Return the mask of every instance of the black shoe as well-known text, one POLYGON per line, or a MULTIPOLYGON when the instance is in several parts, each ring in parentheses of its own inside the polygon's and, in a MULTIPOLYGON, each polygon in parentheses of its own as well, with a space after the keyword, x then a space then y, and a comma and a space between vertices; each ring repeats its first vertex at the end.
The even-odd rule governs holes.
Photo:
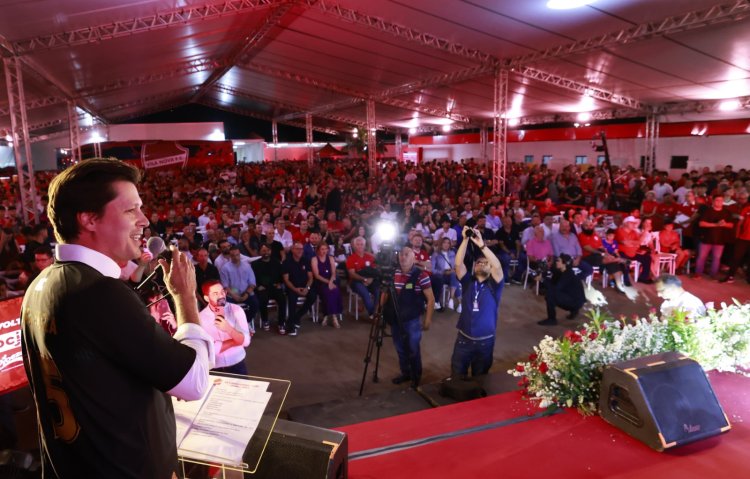
POLYGON ((572 311, 566 316, 568 320, 574 320, 578 316, 580 309, 581 308, 579 308, 572 311))
POLYGON ((411 381, 411 377, 404 375, 400 375, 398 376, 393 378, 392 381, 393 384, 397 385, 401 384, 405 382, 411 381))
POLYGON ((640 283, 649 285, 654 283, 654 281, 650 279, 646 279, 640 280, 640 278, 638 282, 640 283))
POLYGON ((719 280, 720 283, 734 283, 734 281, 735 281, 733 276, 727 276, 719 280))
POLYGON ((538 325, 547 326, 557 325, 557 321, 554 319, 547 319, 536 322, 538 325))

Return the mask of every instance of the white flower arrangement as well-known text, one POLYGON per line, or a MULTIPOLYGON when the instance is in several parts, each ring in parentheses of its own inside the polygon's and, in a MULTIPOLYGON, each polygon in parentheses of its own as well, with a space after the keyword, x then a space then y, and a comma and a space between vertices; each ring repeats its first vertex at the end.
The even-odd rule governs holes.
POLYGON ((544 337, 534 349, 527 361, 518 363, 509 373, 520 378, 519 383, 525 396, 539 403, 540 408, 555 407, 576 407, 583 414, 596 414, 602 371, 605 365, 644 356, 670 351, 682 352, 699 362, 705 370, 729 371, 749 375, 742 367, 750 365, 750 304, 740 304, 736 299, 732 305, 721 304, 721 309, 709 309, 706 315, 688 320, 685 314, 678 311, 667 317, 658 318, 654 310, 645 318, 634 317, 630 322, 623 316, 616 320, 596 307, 588 313, 591 319, 580 331, 569 331, 561 338, 544 337))

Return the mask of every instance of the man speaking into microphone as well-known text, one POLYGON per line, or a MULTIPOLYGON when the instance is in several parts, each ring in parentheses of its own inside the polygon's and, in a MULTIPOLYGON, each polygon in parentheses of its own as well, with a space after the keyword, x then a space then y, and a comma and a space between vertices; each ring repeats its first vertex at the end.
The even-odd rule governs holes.
POLYGON ((171 262, 159 259, 167 288, 174 299, 178 329, 172 338, 155 322, 135 292, 119 279, 121 265, 140 256, 143 227, 148 225, 136 186, 141 178, 138 169, 116 159, 90 159, 70 167, 54 178, 49 187, 48 213, 57 239, 56 263, 44 270, 27 289, 22 308, 22 342, 24 363, 37 411, 44 478, 93 478, 170 479, 177 467, 175 420, 170 395, 185 400, 200 399, 208 388, 208 372, 213 362, 213 341, 200 326, 195 298, 195 272, 186 255, 174 250, 171 262))

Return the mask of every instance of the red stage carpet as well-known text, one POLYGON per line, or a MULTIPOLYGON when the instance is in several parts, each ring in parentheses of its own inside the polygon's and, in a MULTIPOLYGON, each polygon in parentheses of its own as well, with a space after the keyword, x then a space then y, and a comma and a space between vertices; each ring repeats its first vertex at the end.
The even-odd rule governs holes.
POLYGON ((349 477, 353 479, 374 478, 392 479, 405 478, 608 478, 709 479, 750 477, 750 410, 750 379, 731 374, 710 374, 711 383, 732 425, 732 430, 722 435, 661 453, 652 450, 596 417, 583 417, 571 410, 545 417, 530 417, 540 412, 516 393, 509 393, 449 406, 338 428, 349 435, 349 477), (433 436, 459 432, 457 437, 437 438, 433 436), (502 426, 481 430, 483 426, 499 422, 502 426), (480 431, 465 431, 473 427, 480 431))

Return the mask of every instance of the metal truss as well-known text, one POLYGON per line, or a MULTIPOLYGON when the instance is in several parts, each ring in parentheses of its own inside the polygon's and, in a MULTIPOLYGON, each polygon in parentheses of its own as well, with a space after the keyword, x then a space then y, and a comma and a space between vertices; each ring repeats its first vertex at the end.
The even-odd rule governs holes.
POLYGON ((371 99, 366 101, 367 135, 367 153, 369 172, 370 173, 369 177, 371 181, 374 181, 377 167, 377 157, 376 159, 377 148, 376 133, 377 135, 375 109, 375 101, 371 99))
POLYGON ((645 163, 645 171, 648 175, 654 172, 656 165, 656 158, 659 133, 659 123, 658 114, 650 113, 647 118, 646 124, 645 153, 646 162, 645 163))
POLYGON ((30 143, 32 144, 44 141, 47 141, 60 138, 65 138, 69 135, 69 131, 60 131, 47 134, 35 136, 30 138, 30 143))
POLYGON ((506 190, 507 148, 507 121, 506 114, 508 110, 508 90, 509 78, 508 71, 504 69, 500 69, 495 73, 494 90, 493 129, 493 140, 492 181, 492 190, 494 194, 505 195, 506 190))
MULTIPOLYGON (((304 107, 299 106, 273 100, 252 94, 248 92, 227 85, 219 84, 212 87, 216 91, 223 92, 238 97, 266 104, 280 109, 296 111, 304 110, 304 107)), ((318 117, 362 127, 366 127, 366 122, 349 117, 327 113, 318 113, 316 108, 310 113, 318 117)), ((300 117, 296 112, 293 116, 285 115, 274 117, 279 121, 285 121, 300 117)), ((349 100, 354 104, 361 102, 361 100, 356 102, 349 100)), ((382 125, 378 128, 384 128, 382 125)))
POLYGON ((261 26, 243 38, 228 56, 224 60, 222 66, 214 70, 206 81, 202 84, 200 90, 192 97, 191 102, 194 102, 207 93, 213 85, 219 81, 238 61, 248 62, 258 52, 257 48, 266 37, 271 30, 277 26, 282 19, 297 3, 286 3, 274 8, 265 18, 261 26))
POLYGON ((70 144, 71 156, 74 164, 81 160, 80 135, 77 108, 75 102, 70 101, 67 105, 68 115, 68 124, 70 144))
POLYGON ((278 148, 277 149, 278 143, 278 124, 276 120, 272 120, 271 125, 272 123, 272 143, 274 146, 273 151, 274 149, 274 161, 278 160, 277 156, 278 148))
POLYGON ((307 154, 307 158, 308 166, 311 167, 313 166, 314 157, 313 142, 313 123, 311 114, 307 114, 305 117, 306 137, 307 154))
MULTIPOLYGON (((703 100, 699 101, 692 101, 665 103, 657 106, 654 110, 655 113, 660 115, 669 114, 699 113, 720 110, 722 104, 728 100, 703 100)), ((750 96, 747 96, 735 99, 738 102, 737 109, 750 109, 750 96)))
MULTIPOLYGON (((32 109, 41 108, 48 106, 54 105, 65 102, 67 99, 57 96, 49 96, 47 97, 39 98, 35 98, 27 101, 25 107, 27 111, 32 109)), ((0 116, 5 116, 10 115, 10 110, 8 104, 4 103, 0 108, 0 116)))
POLYGON ((733 2, 713 6, 707 9, 689 12, 669 17, 656 21, 636 25, 630 28, 546 49, 541 51, 504 60, 502 65, 512 68, 543 60, 558 58, 570 55, 583 53, 615 45, 627 44, 660 36, 670 35, 682 32, 734 21, 738 21, 750 16, 750 0, 737 0, 733 2))
MULTIPOLYGON (((313 78, 300 74, 282 70, 255 63, 241 65, 246 68, 266 75, 284 79, 326 90, 331 92, 356 98, 366 99, 372 97, 369 94, 336 84, 313 78)), ((392 98, 375 99, 379 103, 413 111, 417 111, 429 115, 438 117, 449 118, 464 123, 469 123, 470 119, 468 117, 450 112, 446 110, 424 106, 409 101, 392 98)))
POLYGON ((569 79, 545 72, 529 67, 521 67, 512 71, 527 78, 532 79, 573 91, 582 95, 586 95, 598 100, 627 107, 636 110, 643 110, 647 106, 636 99, 605 90, 589 85, 583 84, 569 79))
MULTIPOLYGON (((173 90, 127 102, 107 107, 100 111, 105 114, 119 110, 126 110, 131 108, 155 103, 167 99, 171 99, 191 94, 198 90, 200 86, 190 86, 184 88, 173 90)), ((118 118, 118 115, 112 115, 113 118, 118 118)))
POLYGON ((103 85, 82 89, 77 92, 79 97, 88 97, 106 94, 122 89, 135 87, 177 77, 189 75, 209 70, 221 68, 227 64, 225 60, 214 58, 203 58, 195 60, 181 63, 174 65, 170 68, 155 72, 147 73, 138 76, 125 79, 119 79, 103 85))
POLYGON ((399 130, 397 130, 395 136, 395 140, 396 158, 398 162, 402 162, 403 161, 402 142, 402 132, 399 128, 399 130))
POLYGON ((151 15, 98 25, 17 41, 12 43, 16 55, 25 55, 40 51, 102 42, 108 40, 167 28, 177 25, 189 25, 213 19, 255 11, 273 6, 287 4, 290 0, 231 0, 220 3, 193 5, 164 11, 151 15))
POLYGON ((351 107, 359 104, 365 101, 361 98, 349 98, 323 105, 304 111, 300 111, 283 115, 278 117, 281 120, 287 120, 297 118, 305 115, 309 113, 318 116, 323 113, 351 107))
POLYGON ((489 161, 488 146, 488 129, 486 125, 483 125, 480 129, 480 154, 481 158, 485 161, 489 161))
MULTIPOLYGON (((249 117, 267 121, 273 122, 274 118, 268 115, 264 115, 253 111, 234 107, 222 104, 216 101, 208 100, 204 98, 197 102, 198 104, 249 117)), ((313 125, 313 131, 324 133, 331 135, 340 135, 339 131, 331 128, 317 127, 313 125)), ((305 122, 285 121, 279 123, 303 129, 306 129, 305 122)))
MULTIPOLYGON (((531 125, 555 123, 574 123, 579 122, 578 117, 579 113, 557 113, 554 114, 527 116, 519 118, 519 128, 527 125, 531 125)), ((635 118, 646 116, 645 112, 625 108, 617 109, 601 110, 588 112, 590 116, 588 122, 614 119, 635 118)))
POLYGON ((494 57, 484 52, 466 47, 448 40, 404 26, 387 21, 381 18, 364 14, 351 9, 345 8, 335 3, 323 1, 307 0, 308 4, 314 6, 328 15, 349 23, 359 24, 381 32, 386 33, 407 41, 430 47, 483 64, 492 63, 496 61, 494 57))
POLYGON ((36 191, 35 187, 33 163, 31 154, 28 119, 25 107, 25 97, 21 64, 20 60, 16 57, 5 57, 3 61, 5 75, 7 94, 9 101, 9 111, 11 122, 11 133, 13 140, 13 148, 18 178, 23 219, 26 224, 39 223, 39 216, 36 207, 36 191))

